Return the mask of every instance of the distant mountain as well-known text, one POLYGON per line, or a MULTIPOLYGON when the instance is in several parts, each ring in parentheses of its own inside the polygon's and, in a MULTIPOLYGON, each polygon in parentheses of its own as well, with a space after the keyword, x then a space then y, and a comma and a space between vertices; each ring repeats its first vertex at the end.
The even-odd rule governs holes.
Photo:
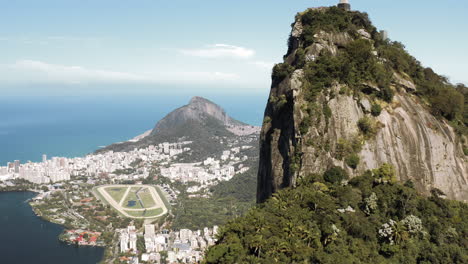
POLYGON ((259 134, 261 128, 252 126, 236 120, 228 115, 223 108, 207 99, 197 96, 192 98, 188 104, 177 109, 168 114, 155 125, 154 129, 134 138, 127 142, 113 144, 97 151, 97 152, 114 151, 128 151, 154 144, 158 144, 164 142, 176 142, 179 140, 184 140, 195 141, 191 146, 192 150, 192 156, 199 158, 221 150, 220 139, 255 134, 259 134))
POLYGON ((190 100, 189 104, 179 108, 170 113, 157 123, 151 134, 164 133, 168 131, 172 131, 173 129, 184 125, 189 122, 205 123, 208 119, 212 119, 221 125, 228 126, 238 125, 239 126, 247 126, 247 125, 228 116, 222 108, 216 104, 202 97, 194 97, 190 100))

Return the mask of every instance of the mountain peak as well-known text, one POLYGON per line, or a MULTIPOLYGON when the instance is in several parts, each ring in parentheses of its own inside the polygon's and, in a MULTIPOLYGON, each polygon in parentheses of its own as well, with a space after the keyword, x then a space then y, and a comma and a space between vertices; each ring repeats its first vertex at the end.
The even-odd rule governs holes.
POLYGON ((153 130, 152 134, 159 133, 163 133, 177 128, 189 122, 194 123, 192 122, 204 124, 209 121, 213 121, 222 126, 228 127, 229 126, 236 125, 245 126, 245 124, 230 117, 226 113, 220 106, 207 99, 199 96, 195 96, 190 100, 188 104, 177 109, 170 113, 156 124, 155 128, 153 130))
POLYGON ((189 102, 189 105, 200 103, 205 103, 216 104, 212 102, 205 98, 198 96, 194 96, 194 98, 193 96, 189 102))
POLYGON ((156 124, 153 129, 127 142, 114 144, 98 151, 98 152, 113 151, 129 151, 137 147, 141 148, 153 144, 158 144, 164 142, 175 142, 181 139, 193 141, 191 148, 194 157, 202 159, 206 153, 213 153, 223 148, 222 147, 216 137, 225 137, 246 136, 260 133, 260 127, 248 125, 234 119, 227 115, 223 108, 208 99, 198 96, 191 98, 188 104, 178 108, 168 114, 156 124))

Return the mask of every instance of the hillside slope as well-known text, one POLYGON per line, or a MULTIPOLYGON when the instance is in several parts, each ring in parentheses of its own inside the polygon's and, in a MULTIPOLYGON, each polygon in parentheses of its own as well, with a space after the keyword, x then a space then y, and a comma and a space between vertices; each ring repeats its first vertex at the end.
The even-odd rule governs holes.
POLYGON ((310 9, 297 15, 289 41, 289 49, 284 62, 275 66, 272 77, 273 81, 261 136, 260 165, 257 198, 259 202, 264 201, 279 189, 296 185, 298 179, 313 173, 322 173, 331 166, 344 167, 350 175, 354 176, 388 163, 395 167, 398 179, 402 181, 411 179, 418 190, 426 194, 433 188, 441 189, 450 199, 468 200, 468 165, 466 153, 466 105, 462 99, 467 87, 450 85, 445 78, 424 67, 406 52, 400 43, 384 40, 363 13, 349 12, 334 7, 310 9))
POLYGON ((162 119, 155 125, 154 129, 137 138, 127 142, 113 144, 97 151, 99 152, 112 151, 128 151, 154 144, 159 144, 165 142, 176 142, 180 140, 193 141, 190 146, 191 150, 189 156, 185 157, 185 161, 196 160, 198 161, 223 150, 224 146, 220 143, 222 138, 232 138, 240 136, 247 136, 259 133, 259 128, 245 124, 232 118, 218 105, 202 97, 193 97, 188 104, 177 109, 171 112, 162 119))

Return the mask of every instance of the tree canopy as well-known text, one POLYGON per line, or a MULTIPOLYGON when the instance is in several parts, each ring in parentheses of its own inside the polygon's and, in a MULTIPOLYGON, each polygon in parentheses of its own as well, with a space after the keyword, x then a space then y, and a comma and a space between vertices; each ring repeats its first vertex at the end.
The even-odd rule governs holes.
POLYGON ((468 223, 463 220, 468 218, 468 206, 460 202, 445 200, 436 195, 425 197, 419 195, 410 182, 403 185, 389 181, 381 181, 382 177, 392 178, 393 166, 386 164, 380 168, 350 180, 348 184, 341 182, 328 182, 315 175, 303 178, 298 187, 281 190, 265 203, 249 211, 246 216, 232 220, 221 231, 217 244, 209 249, 206 256, 205 263, 468 263, 468 223))

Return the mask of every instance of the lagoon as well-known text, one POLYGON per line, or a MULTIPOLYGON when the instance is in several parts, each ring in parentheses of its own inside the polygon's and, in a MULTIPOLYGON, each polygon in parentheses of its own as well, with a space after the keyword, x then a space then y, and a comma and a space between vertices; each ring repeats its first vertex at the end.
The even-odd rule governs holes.
POLYGON ((102 259, 104 252, 104 248, 92 247, 78 247, 65 244, 59 241, 58 237, 63 230, 63 227, 43 220, 36 216, 29 205, 26 201, 35 196, 35 193, 29 192, 6 192, 0 194, 0 249, 1 263, 10 264, 22 264, 26 263, 45 264, 93 264, 97 263, 102 259))

